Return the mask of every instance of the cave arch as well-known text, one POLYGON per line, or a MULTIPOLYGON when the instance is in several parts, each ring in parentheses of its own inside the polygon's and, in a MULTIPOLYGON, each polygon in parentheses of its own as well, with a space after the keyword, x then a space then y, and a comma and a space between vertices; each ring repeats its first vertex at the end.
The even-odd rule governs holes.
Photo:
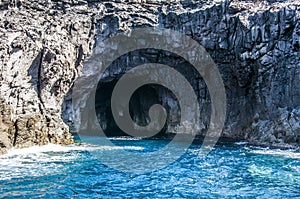
MULTIPOLYGON (((190 83, 199 99, 199 103, 203 105, 200 108, 204 114, 200 114, 200 120, 202 120, 205 128, 208 126, 209 120, 210 102, 210 98, 205 83, 202 78, 190 63, 177 55, 171 52, 155 49, 141 49, 133 51, 121 56, 111 63, 111 64, 105 71, 99 81, 95 98, 95 107, 98 121, 106 136, 124 136, 128 135, 119 128, 114 120, 111 110, 111 97, 114 87, 123 74, 135 67, 147 63, 159 63, 172 67, 181 73, 190 83)), ((180 106, 174 94, 166 88, 160 85, 150 85, 145 85, 136 90, 132 96, 130 102, 130 114, 134 122, 142 127, 149 123, 149 117, 148 112, 150 107, 155 104, 160 104, 167 110, 167 120, 165 126, 155 137, 168 136, 166 133, 174 129, 180 120, 180 106)))

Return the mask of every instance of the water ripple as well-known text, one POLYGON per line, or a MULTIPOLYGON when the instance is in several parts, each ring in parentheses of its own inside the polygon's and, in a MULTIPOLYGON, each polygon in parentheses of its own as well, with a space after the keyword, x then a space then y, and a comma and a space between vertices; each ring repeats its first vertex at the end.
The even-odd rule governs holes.
MULTIPOLYGON (((146 152, 163 147, 167 143, 162 140, 138 140, 122 138, 121 139, 111 139, 116 143, 117 147, 91 145, 83 143, 67 146, 50 145, 25 149, 14 149, 6 155, 0 157, 0 197, 12 198, 16 197, 33 198, 239 198, 243 197, 250 198, 295 198, 300 197, 300 167, 299 154, 292 151, 272 150, 250 147, 243 143, 218 145, 206 158, 199 158, 200 145, 194 143, 180 159, 163 169, 150 173, 140 175, 120 172, 103 165, 90 152, 110 151, 112 157, 120 150, 127 150, 141 152, 146 152)), ((137 165, 142 168, 148 165, 137 165)))

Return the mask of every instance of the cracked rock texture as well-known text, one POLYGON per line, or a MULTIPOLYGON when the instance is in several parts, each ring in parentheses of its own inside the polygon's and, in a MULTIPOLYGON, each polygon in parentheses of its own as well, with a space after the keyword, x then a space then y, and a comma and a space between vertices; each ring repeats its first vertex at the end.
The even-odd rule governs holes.
MULTIPOLYGON (((80 0, 68 0, 60 2, 41 0, 15 0, 11 1, 1 0, 0 5, 0 129, 0 154, 12 147, 22 147, 50 143, 68 144, 74 142, 68 126, 74 130, 74 113, 72 109, 72 85, 78 77, 88 81, 94 75, 92 61, 83 62, 96 49, 100 49, 102 41, 118 33, 139 27, 156 27, 172 29, 190 36, 201 44, 208 51, 218 67, 224 81, 227 97, 227 120, 222 136, 241 140, 247 140, 253 144, 279 147, 300 146, 300 2, 296 0, 292 1, 279 1, 274 0, 262 1, 255 0, 225 1, 218 0, 200 1, 187 0, 183 1, 131 0, 106 1, 80 0)), ((139 64, 155 60, 161 63, 187 65, 172 55, 151 51, 134 52, 119 60, 103 81, 109 89, 122 73, 130 68, 128 60, 135 60, 139 64)), ((154 89, 152 93, 137 93, 135 100, 138 106, 133 113, 145 112, 149 105, 141 97, 156 96, 162 98, 161 103, 168 106, 176 116, 168 121, 177 121, 178 106, 171 94, 162 89, 154 89)), ((202 79, 198 77, 191 77, 191 83, 197 91, 202 113, 201 129, 207 130, 210 100, 208 92, 202 79)), ((135 120, 142 122, 148 121, 146 116, 136 116, 135 120)), ((190 69, 181 69, 183 73, 192 76, 190 69)), ((108 117, 100 118, 100 123, 107 124, 108 117)), ((103 110, 99 110, 100 115, 103 110)))

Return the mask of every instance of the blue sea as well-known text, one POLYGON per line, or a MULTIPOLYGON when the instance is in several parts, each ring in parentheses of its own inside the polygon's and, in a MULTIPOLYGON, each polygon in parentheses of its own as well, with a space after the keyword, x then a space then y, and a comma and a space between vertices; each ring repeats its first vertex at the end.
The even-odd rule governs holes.
MULTIPOLYGON (((125 137, 111 138, 116 147, 91 144, 82 141, 70 146, 62 146, 50 144, 45 146, 40 146, 23 149, 13 149, 7 154, 0 157, 0 198, 281 198, 300 198, 300 154, 291 150, 274 150, 250 146, 242 142, 235 143, 231 142, 219 142, 211 152, 205 157, 199 156, 201 143, 194 142, 179 159, 164 168, 149 173, 138 174, 115 170, 103 164, 94 154, 105 150, 113 158, 121 150, 127 150, 134 153, 146 153, 165 146, 169 141, 163 139, 152 140, 134 139, 125 137)), ((117 160, 115 164, 123 162, 117 160)), ((97 139, 90 136, 88 139, 97 139)))

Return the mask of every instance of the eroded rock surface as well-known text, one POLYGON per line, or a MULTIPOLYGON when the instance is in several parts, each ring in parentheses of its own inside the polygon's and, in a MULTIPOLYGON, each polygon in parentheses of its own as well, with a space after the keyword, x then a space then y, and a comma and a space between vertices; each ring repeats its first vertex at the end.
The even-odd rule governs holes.
MULTIPOLYGON (((300 1, 236 1, 223 1, 219 0, 203 1, 150 1, 146 0, 134 1, 116 1, 98 2, 90 0, 81 0, 57 2, 31 0, 21 1, 0 1, 0 33, 1 37, 0 50, 0 140, 1 153, 13 146, 20 147, 52 142, 64 144, 73 143, 68 125, 73 128, 74 114, 71 108, 71 87, 78 76, 89 81, 95 72, 91 61, 83 62, 95 49, 100 48, 101 41, 120 32, 127 31, 133 28, 155 26, 172 29, 188 35, 199 42, 211 55, 218 67, 224 81, 228 102, 228 114, 223 136, 250 141, 255 144, 263 144, 284 147, 288 144, 296 146, 300 144, 300 24, 300 1)), ((204 131, 208 125, 208 120, 210 99, 205 86, 199 77, 191 84, 198 89, 197 93, 202 108, 203 122, 199 124, 204 131)), ((168 55, 162 57, 158 51, 152 53, 144 52, 128 55, 128 60, 140 60, 136 63, 154 60, 169 59, 172 64, 180 63, 168 55)), ((162 103, 169 106, 176 113, 178 108, 171 96, 158 91, 158 95, 165 96, 162 103)), ((109 70, 106 82, 117 80, 121 74, 118 70, 109 70)), ((128 70, 130 64, 122 60, 116 64, 116 69, 128 70)), ((145 120, 142 115, 136 120, 145 120)), ((139 107, 147 107, 140 103, 139 107)))

